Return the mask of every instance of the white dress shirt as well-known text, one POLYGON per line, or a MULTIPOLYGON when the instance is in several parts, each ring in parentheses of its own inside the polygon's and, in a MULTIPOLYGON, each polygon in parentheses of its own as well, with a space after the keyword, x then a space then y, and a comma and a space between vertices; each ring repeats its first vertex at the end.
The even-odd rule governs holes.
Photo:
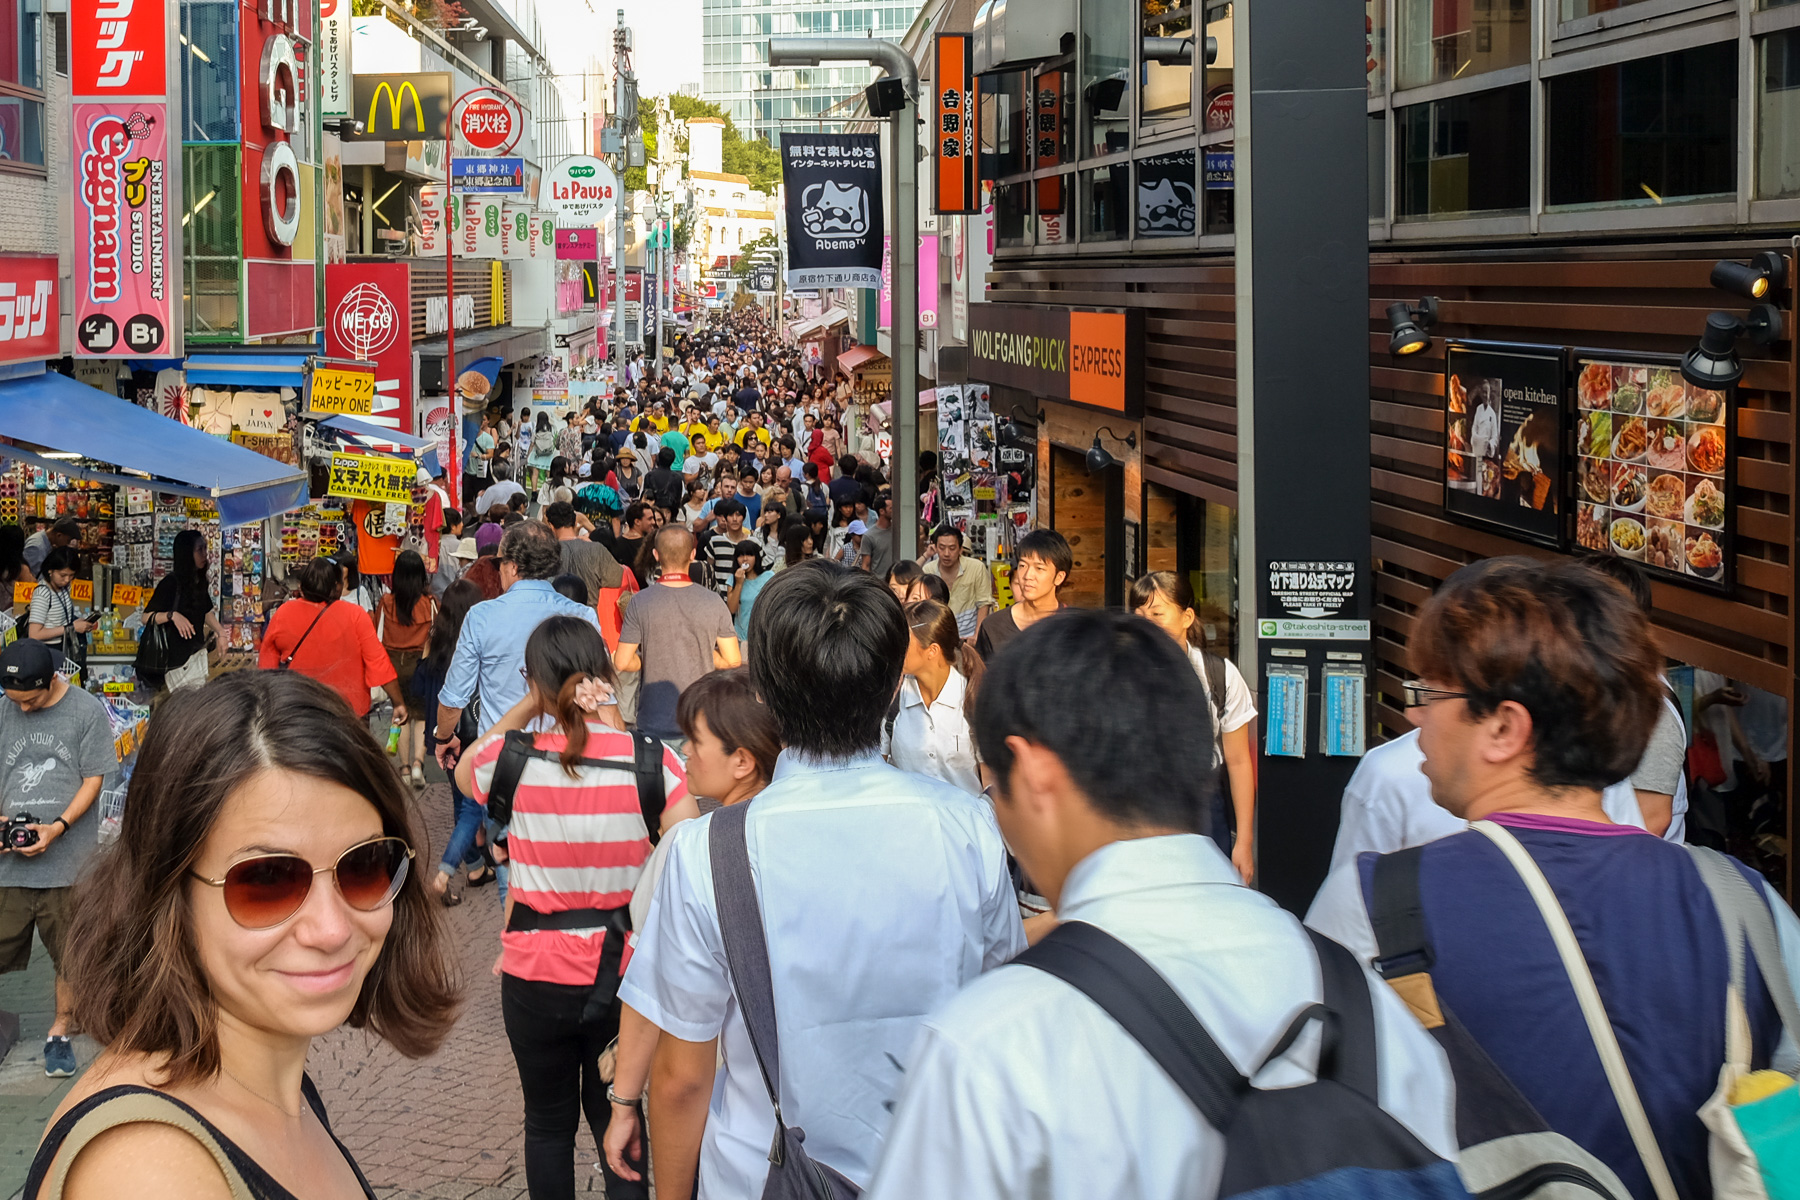
MULTIPOLYGON (((1348 905, 1360 910, 1362 903, 1354 871, 1340 871, 1362 852, 1389 853, 1464 831, 1469 824, 1434 803, 1429 782, 1421 770, 1424 760, 1416 729, 1366 752, 1343 793, 1339 827, 1327 877, 1307 913, 1307 924, 1325 930, 1319 921, 1329 920, 1328 911, 1335 906, 1348 905)), ((1602 792, 1602 804, 1607 816, 1616 824, 1647 828, 1635 792, 1628 779, 1609 786, 1602 792)), ((1665 840, 1682 841, 1685 822, 1672 821, 1665 840)))
MULTIPOLYGON (((781 1050, 782 1108, 788 1123, 805 1131, 807 1152, 864 1186, 871 1175, 921 1020, 976 977, 1022 951, 1025 941, 997 825, 987 802, 944 783, 899 771, 874 756, 822 763, 788 750, 781 753, 770 786, 751 800, 745 836, 767 937, 781 1050)), ((733 994, 712 885, 709 851, 710 816, 682 823, 665 839, 673 843, 619 994, 624 1002, 674 1037, 699 1043, 722 1035, 723 1066, 715 1082, 701 1152, 698 1194, 703 1198, 755 1198, 764 1188, 775 1119, 733 994)))
POLYGON ((953 666, 940 693, 929 705, 925 704, 917 680, 911 675, 903 676, 898 711, 886 751, 890 761, 902 770, 928 775, 977 795, 983 791, 978 762, 964 707, 968 680, 953 666))
MULTIPOLYGON (((1014 966, 985 975, 924 1023, 875 1181, 864 1200, 954 1197, 958 1200, 1045 1200, 1206 1198, 1217 1194, 1225 1142, 1149 1055, 1100 1007, 1062 981, 1030 967, 1014 966)), ((1179 993, 1234 1065, 1259 1087, 1294 1086, 1313 1079, 1319 1047, 1318 1024, 1310 1025, 1282 1059, 1256 1070, 1301 1009, 1323 996, 1316 954, 1299 923, 1267 897, 1244 887, 1210 838, 1176 835, 1109 843, 1077 864, 1064 885, 1059 916, 1098 925, 1146 958, 1179 993)), ((1444 1055, 1389 987, 1369 975, 1376 1024, 1381 1105, 1438 1155, 1455 1156, 1452 1085, 1444 1055)))

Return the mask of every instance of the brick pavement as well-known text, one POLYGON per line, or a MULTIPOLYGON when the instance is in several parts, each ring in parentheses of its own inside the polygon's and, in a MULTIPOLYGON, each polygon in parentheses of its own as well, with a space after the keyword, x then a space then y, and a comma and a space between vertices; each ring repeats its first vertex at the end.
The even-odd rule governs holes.
MULTIPOLYGON (((434 1056, 413 1062, 370 1036, 346 1028, 317 1041, 308 1064, 337 1132, 355 1156, 381 1200, 525 1200, 521 1091, 500 1014, 499 981, 490 971, 497 952, 501 911, 495 887, 465 890, 464 904, 446 913, 468 987, 465 1007, 449 1038, 434 1056)), ((45 1079, 39 1049, 53 1009, 49 963, 40 945, 29 971, 0 977, 0 1007, 23 1013, 23 1040, 0 1065, 0 1198, 18 1195, 42 1126, 72 1082, 45 1079)), ((429 880, 452 824, 447 784, 435 782, 416 797, 427 846, 417 859, 429 880)), ((594 1145, 584 1123, 577 1142, 576 1183, 578 1191, 603 1194, 594 1145)), ((77 1038, 78 1055, 84 1068, 97 1051, 91 1042, 77 1038)))

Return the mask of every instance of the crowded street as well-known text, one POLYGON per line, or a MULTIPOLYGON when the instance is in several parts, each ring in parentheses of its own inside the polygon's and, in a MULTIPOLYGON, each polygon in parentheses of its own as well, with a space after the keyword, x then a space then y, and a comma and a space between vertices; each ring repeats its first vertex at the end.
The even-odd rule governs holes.
POLYGON ((1321 1200, 1800 1200, 1800 954, 1792 750, 1800 688, 1800 336, 1800 5, 1656 0, 906 0, 298 1, 0 0, 0 1200, 1321 1200))

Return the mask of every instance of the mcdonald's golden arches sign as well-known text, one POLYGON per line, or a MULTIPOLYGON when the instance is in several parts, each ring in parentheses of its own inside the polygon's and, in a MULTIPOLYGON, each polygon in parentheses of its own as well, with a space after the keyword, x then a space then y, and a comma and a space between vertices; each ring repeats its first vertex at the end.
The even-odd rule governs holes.
POLYGON ((411 140, 442 140, 446 139, 451 103, 451 75, 446 71, 406 74, 354 75, 353 119, 362 123, 361 132, 352 132, 347 126, 342 135, 346 140, 400 141, 411 140))

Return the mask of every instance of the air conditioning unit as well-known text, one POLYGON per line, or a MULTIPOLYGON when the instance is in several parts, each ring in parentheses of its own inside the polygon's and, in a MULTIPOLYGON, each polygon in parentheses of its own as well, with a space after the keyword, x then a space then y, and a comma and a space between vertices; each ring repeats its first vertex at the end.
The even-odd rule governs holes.
POLYGON ((986 0, 976 12, 973 31, 973 63, 976 74, 990 73, 1037 63, 1070 52, 1074 48, 1076 33, 1076 8, 1074 0, 986 0))

